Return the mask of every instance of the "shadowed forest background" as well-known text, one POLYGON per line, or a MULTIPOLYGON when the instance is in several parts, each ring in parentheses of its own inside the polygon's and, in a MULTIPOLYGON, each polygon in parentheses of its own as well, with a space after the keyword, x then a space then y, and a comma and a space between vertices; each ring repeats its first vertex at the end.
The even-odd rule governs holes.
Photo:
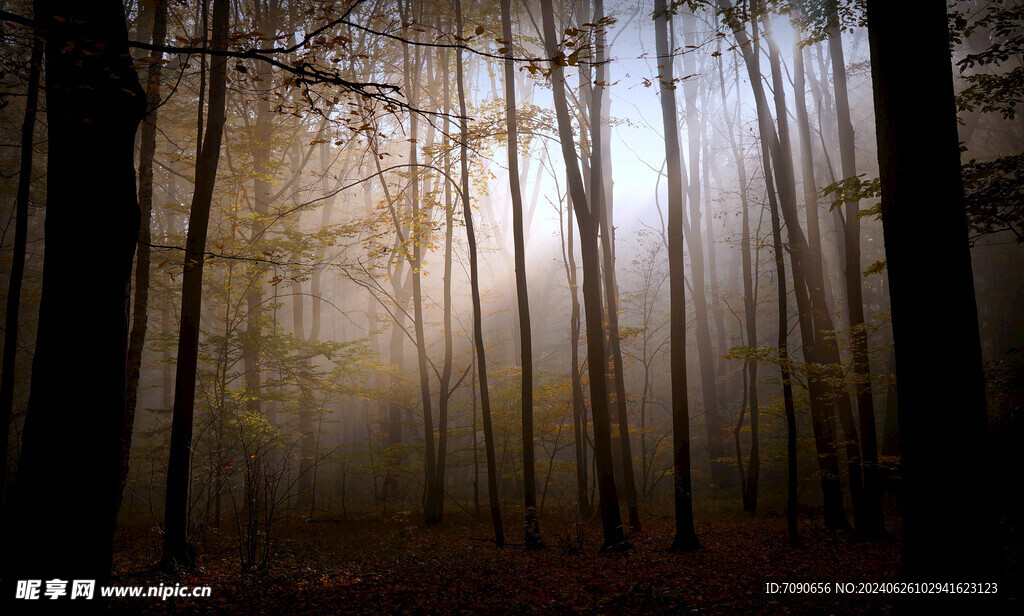
POLYGON ((897 2, 850 0, 530 1, 510 0, 27 0, 0 3, 0 253, 5 325, 0 402, 4 604, 124 613, 887 613, 901 609, 1009 611, 1019 598, 1021 409, 1024 402, 1024 122, 1024 1, 897 2), (56 578, 122 585, 209 584, 212 598, 17 601, 15 580, 56 578), (904 582, 992 584, 991 590, 901 597, 895 594, 765 593, 767 582, 904 582))

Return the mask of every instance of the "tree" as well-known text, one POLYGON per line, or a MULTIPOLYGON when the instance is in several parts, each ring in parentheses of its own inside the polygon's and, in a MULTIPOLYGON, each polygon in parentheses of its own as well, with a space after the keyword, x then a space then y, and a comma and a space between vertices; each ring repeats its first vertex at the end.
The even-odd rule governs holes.
POLYGON ((125 407, 125 369, 128 320, 126 308, 139 222, 133 154, 136 131, 145 111, 145 95, 130 59, 124 9, 120 1, 43 0, 39 5, 39 21, 45 34, 48 150, 44 272, 28 411, 24 430, 13 521, 13 548, 5 551, 7 578, 96 579, 101 585, 109 578, 117 507, 125 407), (81 245, 83 236, 95 247, 93 265, 83 263, 81 245), (74 370, 67 370, 68 348, 88 355, 74 370), (54 479, 71 474, 78 478, 54 489, 54 479), (66 503, 75 503, 75 515, 67 516, 66 503))
MULTIPOLYGON (((885 535, 881 478, 878 462, 878 449, 867 335, 864 318, 860 241, 861 243, 859 200, 847 198, 843 219, 845 256, 844 262, 850 345, 853 355, 858 414, 862 449, 861 454, 864 482, 864 500, 856 531, 863 537, 880 537, 885 535)), ((854 136, 848 93, 845 62, 838 14, 833 5, 826 3, 830 10, 828 36, 832 66, 842 172, 845 180, 857 179, 854 136)))
POLYGON ((558 49, 552 4, 545 1, 542 6, 543 35, 545 52, 550 62, 550 74, 558 131, 566 173, 569 194, 578 224, 583 265, 583 284, 584 308, 587 331, 587 354, 590 373, 591 410, 594 424, 594 446, 598 478, 600 507, 604 536, 603 552, 619 551, 631 548, 623 531, 612 461, 609 403, 606 379, 603 370, 607 356, 604 348, 601 294, 600 255, 597 242, 600 217, 599 202, 589 202, 580 170, 572 133, 563 80, 566 55, 558 49))
POLYGON ((33 43, 29 63, 29 74, 24 115, 21 130, 19 171, 15 210, 15 234, 6 305, 2 370, 0 378, 0 505, 6 500, 6 481, 8 466, 10 426, 13 410, 21 293, 24 276, 28 228, 30 186, 33 164, 33 148, 38 102, 40 76, 45 40, 40 28, 41 9, 37 0, 35 4, 33 43))
MULTIPOLYGON (((122 466, 118 502, 122 499, 128 475, 133 431, 138 399, 138 388, 148 321, 151 256, 151 223, 153 199, 153 176, 158 114, 158 110, 161 102, 160 89, 163 54, 158 48, 150 51, 147 71, 146 90, 147 117, 142 126, 140 138, 139 171, 139 187, 140 225, 136 261, 131 331, 128 346, 125 421, 122 439, 122 466)), ((162 47, 166 39, 167 23, 167 0, 154 0, 152 8, 153 13, 152 42, 155 47, 162 47)))
MULTIPOLYGON (((750 232, 750 211, 745 160, 741 145, 737 143, 733 119, 729 113, 725 112, 727 133, 737 170, 741 205, 741 257, 744 306, 744 318, 747 336, 747 346, 752 352, 758 344, 754 267, 751 251, 752 240, 750 232)), ((741 495, 745 512, 756 513, 758 498, 758 486, 760 471, 760 445, 759 432, 760 410, 758 398, 758 367, 756 354, 745 361, 745 375, 747 386, 746 399, 750 417, 751 441, 746 477, 743 470, 739 436, 743 420, 743 409, 734 432, 741 485, 741 495)), ((718 62, 720 96, 723 110, 727 107, 723 61, 719 55, 718 62)), ((737 65, 736 70, 736 81, 738 86, 739 74, 737 65)))
MULTIPOLYGON (((467 110, 462 51, 456 50, 456 69, 460 122, 460 159, 462 182, 461 196, 468 241, 473 312, 473 327, 477 368, 479 382, 482 419, 484 433, 488 482, 488 493, 496 543, 500 547, 504 547, 504 535, 498 496, 496 465, 485 347, 483 337, 477 244, 473 223, 470 193, 467 110)), ((456 40, 462 40, 463 20, 461 0, 456 0, 456 40)))
POLYGON ((701 548, 693 525, 689 423, 686 364, 686 316, 683 242, 684 170, 682 163, 676 114, 675 87, 668 30, 672 20, 672 12, 666 8, 665 0, 656 0, 653 17, 655 21, 657 55, 661 58, 660 89, 663 126, 666 145, 666 162, 668 181, 668 247, 670 278, 670 334, 671 338, 670 359, 672 402, 672 428, 674 445, 673 464, 674 479, 675 537, 670 549, 677 551, 688 551, 701 548))
MULTIPOLYGON (((824 332, 834 329, 825 299, 823 276, 800 226, 796 209, 796 190, 780 62, 776 45, 769 39, 778 127, 776 131, 762 80, 758 53, 754 44, 757 40, 757 18, 750 20, 755 34, 752 42, 730 0, 716 0, 741 50, 755 97, 759 132, 762 142, 769 152, 780 209, 787 229, 804 358, 809 365, 820 364, 831 372, 838 368, 838 348, 834 339, 828 337, 824 332)), ((815 370, 808 372, 811 413, 825 505, 825 518, 829 528, 848 528, 844 512, 834 433, 834 406, 838 404, 841 412, 849 407, 848 396, 831 385, 824 370, 815 370)), ((859 448, 853 449, 848 437, 847 453, 855 453, 851 466, 855 470, 854 462, 859 456, 859 448)), ((858 480, 859 472, 853 472, 851 482, 858 480)), ((844 430, 852 427, 850 421, 844 421, 844 430)))
MULTIPOLYGON (((190 212, 185 255, 177 360, 165 507, 163 553, 161 563, 162 567, 172 567, 176 564, 190 568, 194 566, 194 552, 187 538, 191 454, 203 285, 203 268, 206 257, 206 240, 225 120, 226 90, 226 56, 214 56, 209 74, 209 97, 206 130, 196 164, 196 180, 190 212)), ((214 0, 212 10, 212 50, 226 50, 229 38, 229 12, 227 0, 214 0)))
POLYGON ((537 507, 533 415, 533 373, 532 338, 525 256, 525 246, 523 222, 523 203, 519 178, 518 143, 515 85, 515 72, 513 56, 514 45, 512 32, 510 0, 501 0, 500 6, 505 53, 504 68, 505 101, 509 179, 513 211, 513 227, 515 258, 515 273, 522 370, 521 383, 523 461, 525 519, 525 542, 528 548, 543 547, 537 515, 537 507))
MULTIPOLYGON (((682 223, 689 255, 696 323, 695 335, 700 368, 702 400, 704 404, 705 424, 709 460, 713 482, 718 485, 729 485, 731 481, 728 469, 724 462, 723 428, 719 412, 719 402, 706 294, 707 290, 703 240, 701 230, 701 185, 699 172, 700 150, 700 117, 697 105, 698 84, 695 76, 684 80, 685 114, 689 151, 689 181, 687 185, 687 198, 689 209, 689 223, 684 213, 682 223)), ((684 16, 685 43, 691 50, 696 48, 696 16, 687 12, 684 16)), ((684 72, 688 75, 696 75, 697 71, 693 53, 685 53, 683 57, 684 72)))
POLYGON ((960 162, 946 11, 943 3, 915 5, 868 0, 867 13, 881 185, 881 205, 895 349, 903 478, 903 571, 914 580, 992 580, 1002 560, 998 549, 996 511, 992 506, 984 376, 960 162), (919 316, 934 311, 941 302, 942 318, 953 324, 937 337, 934 324, 919 316), (938 250, 921 251, 907 239, 925 236, 938 250), (957 442, 957 456, 949 455, 949 443, 957 442), (909 43, 917 52, 911 57, 904 53, 909 43), (918 204, 927 204, 927 215, 923 216, 918 204))

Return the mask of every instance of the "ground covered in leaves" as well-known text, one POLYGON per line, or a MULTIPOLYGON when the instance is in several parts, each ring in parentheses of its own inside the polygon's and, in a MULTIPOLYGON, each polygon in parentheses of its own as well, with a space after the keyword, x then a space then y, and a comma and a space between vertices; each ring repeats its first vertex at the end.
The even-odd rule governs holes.
MULTIPOLYGON (((248 615, 365 614, 848 614, 891 612, 891 598, 878 595, 808 594, 766 594, 767 582, 885 582, 897 580, 899 542, 855 542, 806 523, 802 528, 805 546, 798 550, 790 548, 782 519, 727 514, 697 521, 697 530, 704 549, 691 553, 667 553, 673 530, 671 517, 648 519, 643 532, 631 534, 632 552, 600 555, 600 524, 570 525, 556 518, 541 521, 548 548, 530 552, 515 544, 500 550, 492 543, 488 526, 469 517, 451 517, 441 528, 423 529, 416 515, 406 513, 386 518, 283 522, 277 531, 272 565, 244 574, 239 565, 237 537, 231 532, 208 532, 197 573, 158 574, 150 567, 159 557, 159 538, 152 525, 123 524, 116 544, 114 585, 202 585, 212 587, 212 598, 111 599, 110 610, 116 614, 208 614, 243 613, 248 615)), ((511 541, 522 541, 518 525, 507 531, 511 541)))

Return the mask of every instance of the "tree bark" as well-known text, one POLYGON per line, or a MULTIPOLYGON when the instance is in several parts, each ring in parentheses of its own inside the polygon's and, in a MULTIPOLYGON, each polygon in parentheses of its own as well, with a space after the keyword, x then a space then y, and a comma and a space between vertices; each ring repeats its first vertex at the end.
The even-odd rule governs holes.
MULTIPOLYGON (((226 84, 226 57, 213 56, 209 77, 209 98, 205 136, 197 160, 196 183, 189 218, 184 267, 174 402, 167 479, 162 566, 171 568, 175 564, 194 568, 194 550, 189 544, 187 533, 189 500, 190 466, 202 297, 202 285, 206 240, 225 120, 226 84)), ((214 0, 212 11, 212 49, 226 50, 229 36, 229 9, 227 0, 214 0)))
MULTIPOLYGON (((718 0, 719 7, 725 12, 727 21, 742 52, 756 101, 759 131, 763 145, 770 153, 781 213, 786 224, 801 333, 804 358, 808 364, 838 364, 838 348, 822 333, 833 328, 824 298, 820 268, 816 268, 797 216, 795 179, 788 139, 788 121, 780 114, 778 134, 775 129, 762 82, 757 54, 742 24, 732 12, 733 7, 729 0, 718 0)), ((826 524, 831 528, 849 528, 843 509, 838 463, 835 448, 833 404, 838 396, 831 394, 817 370, 808 373, 812 418, 824 499, 826 524)), ((781 89, 781 79, 774 75, 777 108, 784 111, 784 93, 781 89)), ((777 62, 773 67, 773 73, 779 73, 777 62)), ((752 23, 756 33, 756 18, 752 23)))
POLYGON ((587 475, 588 460, 587 449, 588 434, 586 418, 586 412, 579 361, 579 348, 581 329, 581 318, 578 294, 577 274, 573 238, 573 217, 571 211, 566 218, 567 229, 563 229, 561 220, 562 210, 560 206, 559 211, 560 232, 563 239, 563 263, 566 271, 567 283, 571 293, 570 340, 571 371, 570 375, 571 383, 574 427, 577 488, 577 504, 581 518, 587 519, 592 515, 587 475))
MULTIPOLYGON (((718 63, 720 94, 731 148, 737 168, 741 206, 741 242, 740 246, 744 297, 744 317, 747 334, 747 346, 752 351, 758 347, 757 324, 754 283, 754 265, 751 253, 752 240, 750 230, 749 200, 747 190, 747 175, 743 150, 736 140, 733 118, 727 111, 727 102, 724 79, 723 62, 719 56, 718 63)), ((745 481, 741 488, 744 510, 752 514, 756 512, 758 497, 758 488, 760 464, 759 424, 760 412, 757 387, 758 383, 758 365, 755 357, 744 362, 747 375, 747 393, 751 430, 751 440, 746 477, 741 476, 741 481, 745 481)), ((738 87, 738 71, 736 82, 738 87)))
MULTIPOLYGON (((604 294, 608 317, 608 349, 612 366, 611 383, 614 388, 616 416, 618 432, 616 439, 621 453, 623 488, 628 510, 630 530, 638 533, 641 528, 628 417, 628 406, 618 320, 618 293, 615 269, 615 241, 611 207, 612 197, 607 176, 611 174, 611 158, 605 119, 610 111, 606 108, 608 77, 605 26, 597 28, 595 58, 596 62, 595 81, 591 88, 590 125, 591 133, 591 169, 590 188, 591 202, 599 219, 603 267, 604 294)), ((603 0, 595 0, 593 22, 600 25, 604 17, 603 0)))
POLYGON ((998 545, 997 510, 993 504, 984 376, 960 162, 946 11, 944 3, 908 4, 868 0, 867 14, 882 195, 881 204, 895 349, 903 475, 903 574, 911 579, 937 581, 994 580, 1003 560, 998 545), (956 325, 936 336, 934 325, 920 315, 934 312, 939 301, 943 318, 956 325), (908 238, 926 237, 937 250, 921 251, 908 238), (949 443, 956 443, 956 455, 950 455, 949 443), (916 51, 912 56, 905 54, 908 44, 916 51))
POLYGON ((12 522, 4 552, 4 592, 14 597, 13 579, 94 579, 101 585, 109 581, 121 462, 121 440, 124 424, 129 288, 139 224, 134 157, 135 132, 145 113, 145 95, 131 61, 123 4, 118 1, 43 0, 37 7, 38 19, 45 37, 48 154, 44 262, 36 344, 12 522), (95 248, 102 262, 87 269, 82 260, 83 237, 95 248), (68 370, 68 348, 88 355, 72 370, 68 370), (75 503, 74 516, 68 516, 67 503, 75 503), (59 481, 71 474, 80 480, 59 481))
MULTIPOLYGON (((479 380, 482 421, 485 440, 485 452, 488 480, 488 493, 495 540, 499 547, 504 547, 504 534, 498 497, 497 476, 485 348, 483 337, 481 301, 480 297, 478 253, 470 199, 470 192, 467 111, 462 50, 457 50, 456 55, 460 124, 460 158, 462 181, 462 202, 468 242, 473 313, 473 323, 477 369, 479 380)), ((461 0, 456 0, 456 37, 462 37, 463 23, 461 0)))
MULTIPOLYGON (((118 505, 122 501, 129 470, 131 445, 137 405, 140 374, 148 323, 151 252, 151 222, 153 198, 153 173, 161 79, 162 52, 154 50, 150 53, 146 89, 147 118, 141 125, 138 188, 140 212, 140 225, 135 270, 134 298, 131 329, 128 346, 125 421, 122 437, 122 458, 118 505)), ((154 0, 152 42, 154 46, 162 46, 166 40, 167 22, 167 0, 154 0)))
POLYGON ((6 479, 8 468, 10 426, 13 410, 21 293, 27 244, 30 190, 32 177, 34 136, 38 106, 39 83, 45 42, 44 34, 40 28, 42 16, 40 1, 36 0, 34 4, 35 20, 32 49, 30 57, 25 109, 21 130, 20 151, 20 165, 15 210, 15 234, 6 305, 2 373, 0 380, 0 460, 0 504, 6 500, 6 479))
POLYGON ((513 56, 514 45, 512 32, 510 0, 501 0, 500 4, 503 36, 505 52, 504 73, 508 162, 513 221, 513 234, 515 254, 515 274, 520 342, 523 458, 525 525, 525 543, 528 549, 543 547, 538 518, 535 469, 533 410, 533 381, 532 336, 525 257, 523 206, 520 182, 515 84, 515 70, 513 56))
POLYGON ((604 541, 602 552, 617 551, 631 548, 623 530, 613 469, 607 380, 602 369, 607 357, 604 346, 603 319, 600 292, 601 279, 598 243, 599 217, 593 205, 589 203, 578 164, 564 87, 564 74, 565 56, 558 48, 551 3, 542 3, 543 36, 546 54, 551 60, 550 75, 559 136, 566 173, 568 189, 579 228, 583 266, 583 289, 587 336, 588 361, 590 373, 591 410, 594 424, 594 440, 604 541))
POLYGON ((776 269, 777 286, 778 324, 777 357, 780 365, 787 436, 787 527, 791 546, 797 547, 801 544, 798 533, 797 514, 797 441, 795 407, 792 386, 791 367, 788 348, 788 334, 789 330, 787 289, 784 256, 785 249, 782 237, 778 201, 771 173, 771 160, 767 147, 762 143, 762 161, 771 216, 774 258, 776 269))
POLYGON ((665 0, 655 0, 654 18, 656 33, 656 50, 661 62, 659 79, 668 182, 668 252, 670 279, 670 368, 671 372, 673 453, 675 525, 675 536, 670 549, 674 551, 689 551, 701 548, 693 524, 689 420, 686 365, 686 315, 683 242, 684 174, 679 141, 673 63, 670 56, 672 48, 668 32, 672 22, 672 14, 666 7, 665 0))
MULTIPOLYGON (((864 315, 861 265, 859 201, 853 200, 845 203, 845 270, 846 296, 848 304, 849 336, 855 376, 854 389, 856 393, 861 443, 861 455, 864 484, 864 495, 857 527, 858 535, 867 538, 885 537, 885 531, 880 470, 878 466, 878 448, 867 334, 864 324, 864 315)), ((847 89, 846 69, 841 34, 838 24, 838 15, 833 12, 835 21, 827 31, 832 65, 842 171, 844 179, 857 178, 854 135, 847 89)))

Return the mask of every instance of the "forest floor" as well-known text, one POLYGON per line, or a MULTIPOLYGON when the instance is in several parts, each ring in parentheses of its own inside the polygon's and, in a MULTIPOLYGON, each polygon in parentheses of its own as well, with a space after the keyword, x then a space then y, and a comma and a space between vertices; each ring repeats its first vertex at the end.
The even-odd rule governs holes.
MULTIPOLYGON (((401 513, 387 518, 282 522, 276 530, 272 565, 248 574, 240 571, 237 538, 234 532, 208 533, 197 573, 157 574, 150 567, 159 557, 159 538, 152 525, 128 524, 120 528, 116 544, 114 586, 211 586, 210 598, 111 598, 110 611, 115 614, 228 614, 300 616, 310 614, 858 614, 885 614, 891 611, 891 596, 835 593, 836 582, 896 582, 900 545, 898 541, 855 542, 808 522, 802 525, 803 549, 790 548, 783 519, 730 513, 697 520, 696 528, 704 549, 690 553, 668 553, 674 527, 670 517, 646 519, 643 532, 630 534, 631 553, 597 554, 601 542, 600 523, 574 524, 555 518, 542 520, 547 549, 527 552, 518 544, 499 549, 493 544, 490 527, 464 514, 451 515, 441 528, 423 529, 417 514, 401 513), (833 585, 829 593, 767 594, 767 583, 820 582, 833 585)), ((522 542, 518 523, 509 515, 506 533, 510 542, 522 542)))

